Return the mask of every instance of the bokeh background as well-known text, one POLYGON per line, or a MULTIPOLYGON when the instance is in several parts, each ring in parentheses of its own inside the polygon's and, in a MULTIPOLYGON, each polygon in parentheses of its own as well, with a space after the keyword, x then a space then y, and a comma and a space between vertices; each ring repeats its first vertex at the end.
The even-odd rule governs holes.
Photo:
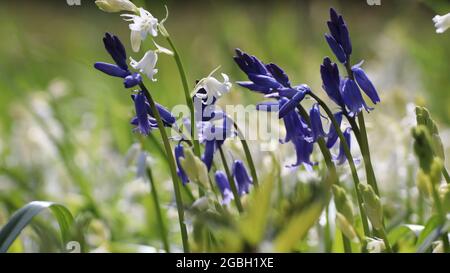
MULTIPOLYGON (((33 199, 61 202, 70 208, 87 235, 85 239, 90 251, 158 251, 160 242, 147 184, 136 180, 131 146, 141 140, 131 131, 129 123, 133 110, 129 96, 119 80, 104 75, 93 69, 94 61, 110 61, 100 41, 105 31, 112 32, 122 38, 130 54, 128 25, 118 15, 101 12, 92 1, 81 0, 81 6, 71 6, 64 0, 52 1, 0 1, 0 226, 4 224, 14 211, 33 199)), ((333 6, 343 13, 349 27, 354 47, 353 61, 365 59, 365 68, 372 78, 383 101, 368 117, 370 137, 383 191, 393 200, 402 194, 403 182, 407 180, 411 149, 410 127, 413 122, 413 103, 426 106, 440 125, 442 137, 447 151, 450 145, 450 56, 450 32, 437 35, 431 19, 436 15, 450 12, 450 0, 381 0, 381 6, 369 6, 365 0, 342 1, 134 1, 147 7, 158 19, 165 16, 164 4, 168 6, 170 15, 166 26, 179 48, 192 86, 218 65, 233 81, 245 79, 231 58, 236 47, 256 55, 266 62, 275 62, 286 70, 294 83, 306 83, 323 96, 319 68, 323 57, 332 55, 324 39, 329 7, 333 6)), ((179 77, 174 61, 169 57, 161 56, 158 65, 157 82, 151 84, 151 92, 159 102, 170 107, 184 103, 179 77)), ((56 251, 59 238, 44 214, 13 246, 12 251, 56 251)), ((250 104, 259 101, 260 97, 236 86, 224 99, 225 104, 250 104)), ((168 178, 168 173, 152 142, 143 142, 154 158, 155 176, 163 180, 168 178)), ((167 206, 167 219, 177 219, 170 202, 172 198, 170 183, 161 183, 162 199, 167 206)), ((179 239, 175 224, 170 230, 175 242, 179 239)), ((394 202, 393 208, 403 205, 394 202)), ((131 54, 136 60, 141 56, 131 54)), ((167 46, 161 38, 160 44, 167 46)))

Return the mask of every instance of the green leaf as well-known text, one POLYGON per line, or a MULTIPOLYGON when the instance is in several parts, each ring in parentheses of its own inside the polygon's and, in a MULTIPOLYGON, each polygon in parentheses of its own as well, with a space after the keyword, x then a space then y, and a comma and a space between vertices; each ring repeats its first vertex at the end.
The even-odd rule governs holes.
POLYGON ((34 216, 35 216, 45 209, 48 208, 52 213, 58 222, 62 237, 63 242, 68 242, 71 227, 73 222, 73 217, 69 210, 62 205, 50 202, 42 201, 34 201, 29 203, 14 213, 8 222, 0 231, 0 253, 5 253, 18 236, 23 229, 30 223, 34 216))
POLYGON ((305 209, 300 212, 291 218, 284 229, 282 231, 275 240, 275 250, 278 252, 286 252, 290 251, 295 247, 299 240, 303 239, 304 237, 320 216, 324 207, 322 199, 313 203, 305 209))
POLYGON ((264 181, 259 188, 255 188, 255 192, 253 196, 252 200, 249 200, 249 205, 247 211, 239 225, 242 234, 245 239, 252 245, 257 245, 263 238, 266 227, 270 214, 272 191, 273 193, 275 179, 268 177, 264 181))
POLYGON ((412 233, 417 238, 423 230, 425 226, 420 225, 407 224, 396 227, 393 230, 389 232, 388 237, 389 242, 393 245, 395 245, 399 239, 412 233))
POLYGON ((430 234, 439 227, 440 221, 440 219, 438 215, 435 215, 431 217, 426 224, 425 227, 420 234, 417 242, 417 246, 421 246, 430 234))

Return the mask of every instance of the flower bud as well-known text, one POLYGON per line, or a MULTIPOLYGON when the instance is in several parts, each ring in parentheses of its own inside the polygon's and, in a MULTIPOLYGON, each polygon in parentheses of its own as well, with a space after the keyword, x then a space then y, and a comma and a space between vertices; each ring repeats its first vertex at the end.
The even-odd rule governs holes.
POLYGON ((338 212, 337 211, 336 218, 336 224, 341 231, 350 241, 355 242, 355 243, 359 241, 358 237, 355 230, 344 215, 338 212))
POLYGON ((422 194, 424 197, 429 198, 431 197, 432 189, 432 183, 429 176, 421 169, 419 169, 416 180, 417 186, 419 190, 422 194))
POLYGON ((431 137, 429 132, 427 128, 423 125, 418 125, 417 127, 413 128, 412 133, 414 140, 414 150, 416 154, 419 161, 420 168, 422 168, 427 174, 430 170, 434 155, 431 137))
POLYGON ((439 191, 442 202, 442 206, 447 214, 448 213, 450 212, 450 184, 446 184, 441 186, 439 191))
POLYGON ((184 158, 180 158, 180 163, 183 169, 191 181, 198 183, 205 187, 209 185, 208 171, 206 166, 200 158, 196 157, 193 153, 191 149, 185 149, 184 158))
POLYGON ((98 0, 94 3, 103 11, 112 13, 116 12, 125 11, 138 12, 138 9, 131 1, 127 0, 98 0))
POLYGON ((367 247, 368 252, 371 253, 380 253, 386 249, 385 245, 383 241, 379 239, 368 238, 367 247))
POLYGON ((363 184, 359 184, 358 188, 361 193, 364 202, 364 206, 366 213, 374 228, 378 230, 383 228, 383 212, 382 205, 380 199, 376 194, 371 186, 363 184))
POLYGON ((334 201, 336 206, 337 211, 341 214, 352 224, 354 223, 354 213, 352 204, 347 195, 345 191, 342 187, 333 184, 332 188, 334 197, 334 201))
POLYGON ((440 158, 436 157, 434 157, 434 158, 431 165, 430 174, 430 178, 433 185, 439 185, 441 182, 443 166, 442 160, 440 158))

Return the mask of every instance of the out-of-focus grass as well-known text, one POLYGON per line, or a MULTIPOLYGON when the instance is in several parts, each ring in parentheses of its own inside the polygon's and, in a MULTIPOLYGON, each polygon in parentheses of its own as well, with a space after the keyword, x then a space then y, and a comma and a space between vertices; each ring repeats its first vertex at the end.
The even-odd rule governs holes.
MULTIPOLYGON (((158 241, 158 234, 152 204, 145 194, 127 196, 127 192, 137 190, 128 185, 134 176, 121 160, 131 145, 137 140, 128 123, 133 111, 129 95, 120 81, 95 71, 91 65, 96 61, 111 61, 104 50, 101 39, 105 31, 115 32, 124 42, 130 55, 136 59, 141 56, 130 53, 128 25, 116 14, 100 12, 91 1, 82 1, 82 5, 70 7, 63 1, 46 2, 14 1, 3 1, 0 5, 0 129, 2 156, 0 186, 5 188, 0 195, 0 226, 10 213, 28 201, 39 199, 63 200, 87 219, 93 219, 89 228, 97 240, 149 244, 148 239, 158 241), (16 150, 25 149, 24 153, 43 153, 40 149, 30 150, 22 144, 16 132, 27 132, 26 138, 39 138, 33 130, 18 129, 20 124, 30 125, 24 119, 24 112, 37 113, 30 105, 38 93, 49 103, 53 112, 52 117, 62 133, 57 142, 55 161, 26 164, 19 161, 16 150), (144 209, 145 221, 130 226, 132 215, 125 217, 131 205, 134 210, 144 209), (52 99, 58 92, 50 94, 48 86, 53 81, 53 90, 67 90, 67 95, 52 99), (59 184, 61 188, 55 195, 49 188, 59 184), (56 79, 60 79, 68 88, 58 88, 56 79), (91 195, 93 204, 85 194, 77 194, 83 190, 91 195), (51 184, 47 181, 50 176, 58 180, 51 184)), ((294 83, 306 83, 319 93, 321 85, 318 69, 323 57, 332 55, 323 38, 329 7, 334 6, 344 13, 349 25, 354 46, 354 61, 365 59, 367 69, 374 77, 382 98, 393 98, 396 91, 402 94, 399 101, 382 101, 388 105, 403 109, 405 104, 423 97, 434 116, 443 123, 450 123, 450 76, 450 34, 436 35, 431 19, 436 13, 450 12, 450 6, 443 4, 437 6, 413 1, 383 1, 380 7, 370 7, 363 1, 294 1, 290 2, 228 1, 168 1, 170 14, 167 27, 181 51, 192 87, 195 80, 203 77, 218 65, 236 81, 244 78, 232 61, 233 49, 237 47, 256 55, 267 62, 275 62, 285 68, 294 83)), ((158 65, 158 81, 150 85, 151 92, 159 102, 170 107, 184 102, 176 65, 169 57, 161 56, 158 65)), ((225 103, 253 103, 261 98, 237 87, 223 99, 225 103)), ((146 7, 161 19, 164 15, 163 2, 149 0, 146 7)), ((164 164, 157 163, 157 177, 167 178, 164 164)), ((30 122, 40 128, 48 121, 37 116, 30 122)), ((171 196, 166 191, 162 198, 165 203, 170 202, 171 196)), ((154 147, 147 145, 152 154, 156 155, 154 147)))

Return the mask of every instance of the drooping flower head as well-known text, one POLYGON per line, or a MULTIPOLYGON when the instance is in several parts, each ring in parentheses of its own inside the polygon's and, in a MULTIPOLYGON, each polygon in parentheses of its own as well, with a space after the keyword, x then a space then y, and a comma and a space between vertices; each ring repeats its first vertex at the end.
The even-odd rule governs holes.
POLYGON ((235 160, 232 167, 233 176, 238 187, 238 191, 239 195, 241 195, 248 194, 250 186, 253 182, 248 173, 243 162, 240 160, 235 160))
POLYGON ((138 14, 126 14, 120 15, 126 18, 124 19, 130 22, 129 27, 131 31, 131 43, 133 51, 138 52, 140 48, 141 41, 144 41, 148 35, 155 37, 158 35, 158 19, 153 16, 150 12, 140 7, 138 14))
POLYGON ((218 186, 222 196, 222 199, 221 204, 223 205, 227 205, 234 199, 228 179, 226 175, 223 171, 217 171, 215 174, 215 179, 217 186, 218 186))
POLYGON ((144 54, 143 58, 139 61, 137 61, 130 57, 130 65, 135 69, 146 75, 150 80, 155 81, 154 75, 159 71, 155 68, 158 58, 157 52, 150 50, 144 54))

